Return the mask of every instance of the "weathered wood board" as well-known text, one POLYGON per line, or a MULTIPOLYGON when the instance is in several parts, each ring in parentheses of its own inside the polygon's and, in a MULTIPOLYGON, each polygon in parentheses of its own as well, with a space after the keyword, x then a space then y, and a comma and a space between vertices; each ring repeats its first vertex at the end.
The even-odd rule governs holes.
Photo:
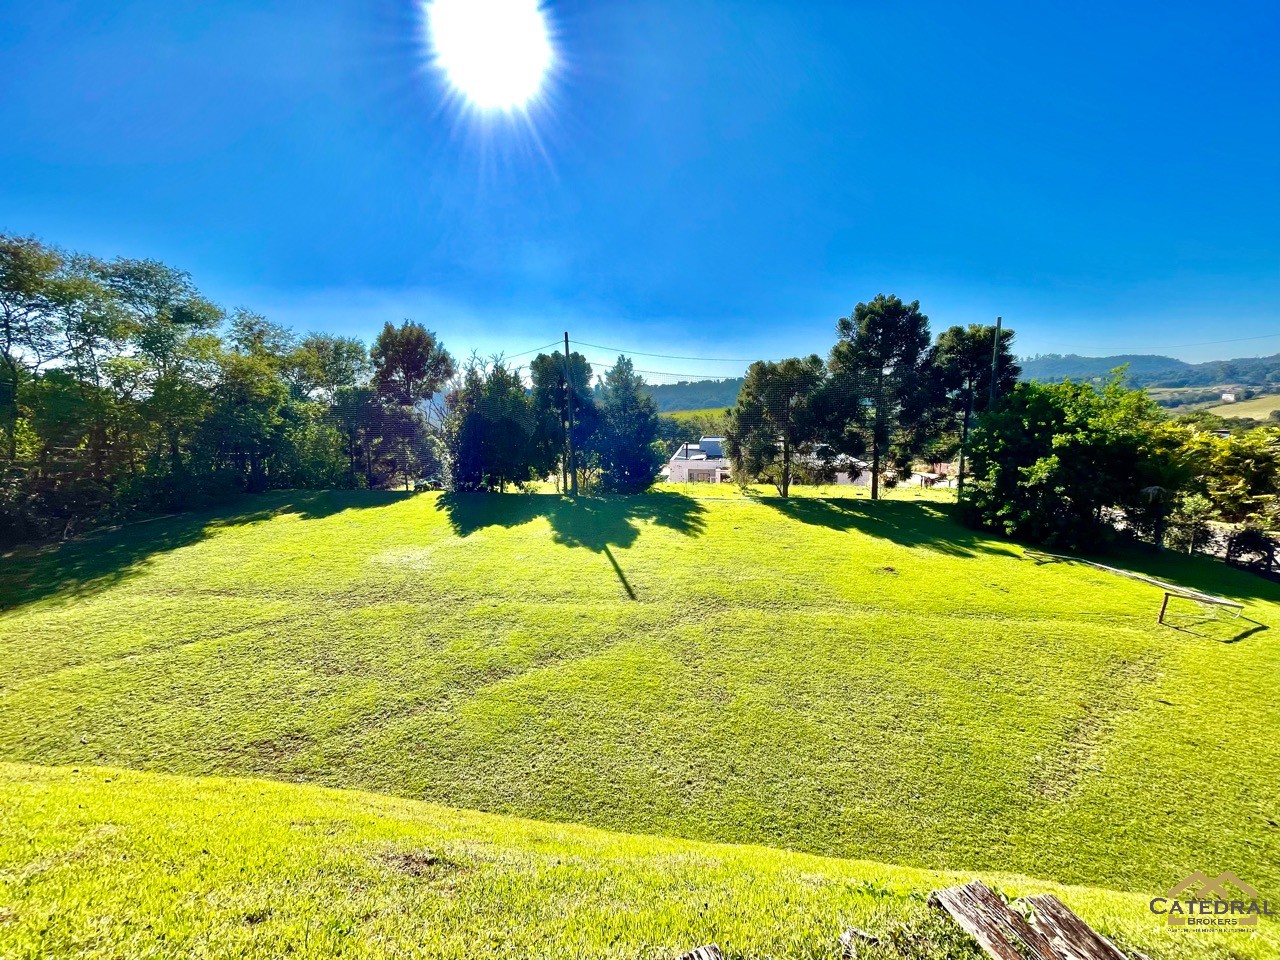
POLYGON ((1126 960, 1125 955, 1107 939, 1096 932, 1053 895, 1041 895, 1027 898, 1026 902, 1034 909, 1031 924, 1048 938, 1061 960, 1126 960))
POLYGON ((974 881, 964 885, 937 891, 932 895, 933 902, 948 913, 964 931, 974 938, 985 952, 997 960, 1061 960, 1047 937, 1014 911, 982 882, 974 881))
POLYGON ((681 956, 678 960, 724 960, 724 955, 718 945, 713 944, 705 946, 699 947, 688 953, 681 956))
POLYGON ((1108 940, 1093 930, 1053 895, 1044 895, 1027 898, 1024 902, 1033 909, 1030 922, 1013 909, 983 883, 974 882, 933 892, 932 902, 949 914, 964 931, 974 938, 986 953, 997 960, 1126 960, 1125 956, 1108 940))

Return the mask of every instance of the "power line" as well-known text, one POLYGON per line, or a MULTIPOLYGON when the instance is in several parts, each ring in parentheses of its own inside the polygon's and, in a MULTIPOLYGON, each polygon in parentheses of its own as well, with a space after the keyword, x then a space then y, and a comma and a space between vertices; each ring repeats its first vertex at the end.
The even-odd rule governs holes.
POLYGON ((1269 334, 1249 337, 1191 343, 1169 345, 1166 349, 1171 349, 1185 347, 1231 343, 1270 339, 1280 337, 1280 333, 1269 334))
MULTIPOLYGON (((728 380, 741 379, 743 374, 734 375, 721 372, 717 373, 698 373, 650 370, 638 368, 633 368, 635 373, 646 374, 658 376, 676 377, 688 380, 728 380)), ((616 363, 602 363, 589 361, 593 369, 593 375, 601 375, 615 367, 616 363)))
POLYGON ((735 376, 727 375, 723 373, 712 374, 645 370, 636 368, 634 372, 660 376, 669 376, 690 379, 730 380, 735 379, 741 379, 743 375, 735 376))
POLYGON ((572 340, 571 342, 580 346, 604 350, 630 356, 644 356, 664 359, 693 360, 709 362, 732 362, 751 363, 763 359, 776 363, 776 358, 721 358, 669 355, 639 351, 588 343, 582 341, 572 340))
MULTIPOLYGON (((752 363, 762 359, 768 362, 779 362, 779 358, 738 358, 706 357, 687 355, 674 355, 632 350, 571 339, 571 343, 581 347, 591 348, 629 356, 709 362, 752 363)), ((1160 349, 1172 349, 1255 341, 1280 338, 1280 332, 1255 336, 1167 345, 1160 349)), ((653 375, 715 380, 734 379, 738 378, 724 373, 697 373, 645 370, 636 369, 638 373, 645 373, 653 375)), ((560 346, 559 340, 524 351, 503 356, 505 360, 513 360, 560 346)), ((1090 349, 1114 350, 1121 353, 1134 351, 1108 347, 1095 347, 1090 349)), ((613 365, 596 363, 603 369, 610 369, 613 365)), ((1074 349, 1083 349, 1078 344, 1074 349)))
POLYGON ((559 347, 559 341, 553 341, 553 342, 528 350, 516 354, 504 355, 503 359, 508 360, 515 359, 545 350, 551 347, 559 347))

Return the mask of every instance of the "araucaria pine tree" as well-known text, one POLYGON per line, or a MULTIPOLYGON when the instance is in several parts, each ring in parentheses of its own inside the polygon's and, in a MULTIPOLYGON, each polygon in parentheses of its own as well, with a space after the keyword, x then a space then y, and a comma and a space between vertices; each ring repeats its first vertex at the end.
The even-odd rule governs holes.
POLYGON ((780 362, 758 361, 748 369, 736 406, 728 412, 726 438, 735 478, 744 484, 763 479, 773 484, 782 498, 788 497, 792 483, 826 479, 830 466, 820 454, 830 450, 819 442, 822 434, 821 397, 827 375, 821 357, 813 355, 806 358, 791 358, 780 362))
POLYGON ((629 493, 642 492, 654 483, 665 460, 665 454, 658 441, 659 420, 656 406, 651 398, 643 392, 643 379, 635 373, 632 361, 622 355, 606 376, 599 400, 599 426, 595 444, 601 470, 601 483, 610 492, 629 493))
POLYGON ((878 500, 882 474, 890 467, 900 474, 909 469, 912 458, 923 448, 937 424, 939 379, 935 376, 927 316, 920 312, 918 300, 907 305, 896 296, 879 295, 869 303, 859 303, 850 316, 837 321, 838 340, 829 359, 832 420, 831 440, 838 452, 871 457, 871 497, 878 500))

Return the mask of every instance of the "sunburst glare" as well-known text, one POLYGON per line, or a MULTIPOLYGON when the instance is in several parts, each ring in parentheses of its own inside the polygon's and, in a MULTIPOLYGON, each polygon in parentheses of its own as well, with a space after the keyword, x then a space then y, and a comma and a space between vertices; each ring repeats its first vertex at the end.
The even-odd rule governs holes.
POLYGON ((426 20, 428 39, 434 65, 442 71, 450 86, 472 106, 481 110, 511 112, 524 109, 537 96, 554 61, 554 52, 547 19, 538 0, 426 0, 426 20))

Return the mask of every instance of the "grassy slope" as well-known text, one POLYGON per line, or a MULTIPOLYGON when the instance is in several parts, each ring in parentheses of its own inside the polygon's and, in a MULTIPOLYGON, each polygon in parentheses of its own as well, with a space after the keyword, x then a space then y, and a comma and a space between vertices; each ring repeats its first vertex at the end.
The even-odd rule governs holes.
POLYGON ((1263 422, 1269 418, 1272 411, 1280 409, 1280 395, 1269 395, 1227 404, 1223 404, 1209 408, 1209 412, 1224 417, 1231 417, 1252 418, 1263 422))
MULTIPOLYGON (((633 836, 452 810, 388 797, 250 780, 178 778, 97 768, 54 769, 0 765, 0 954, 13 960, 178 957, 350 957, 669 958, 698 943, 716 940, 735 957, 837 957, 837 934, 850 923, 882 934, 902 925, 915 932, 928 931, 924 894, 961 878, 862 862, 832 860, 753 847, 729 847, 633 836)), ((1167 933, 1146 910, 1144 897, 1077 887, 1065 889, 1014 877, 987 877, 1010 895, 1052 891, 1116 941, 1156 957, 1262 958, 1276 955, 1280 942, 1268 928, 1252 936, 1167 933)), ((869 949, 866 958, 898 955, 869 949)))
POLYGON ((712 407, 693 410, 669 411, 663 414, 677 420, 681 421, 697 419, 702 419, 710 417, 723 417, 726 408, 720 407, 712 407))
MULTIPOLYGON (((1264 891, 1280 889, 1278 632, 1266 629, 1224 644, 1238 629, 1181 632, 1153 625, 1160 594, 1153 588, 1074 564, 1036 564, 1014 547, 959 529, 931 499, 873 504, 855 498, 752 502, 720 489, 716 499, 668 494, 573 505, 550 496, 462 497, 333 494, 279 495, 250 502, 253 512, 170 520, 135 527, 39 556, 4 560, 0 633, 0 759, 47 764, 89 763, 190 774, 244 774, 370 789, 464 807, 702 840, 754 843, 931 868, 995 870, 1151 893, 1198 869, 1231 869, 1264 891)), ((1158 573, 1248 600, 1248 616, 1268 627, 1280 625, 1277 587, 1206 561, 1168 558, 1158 573)))

